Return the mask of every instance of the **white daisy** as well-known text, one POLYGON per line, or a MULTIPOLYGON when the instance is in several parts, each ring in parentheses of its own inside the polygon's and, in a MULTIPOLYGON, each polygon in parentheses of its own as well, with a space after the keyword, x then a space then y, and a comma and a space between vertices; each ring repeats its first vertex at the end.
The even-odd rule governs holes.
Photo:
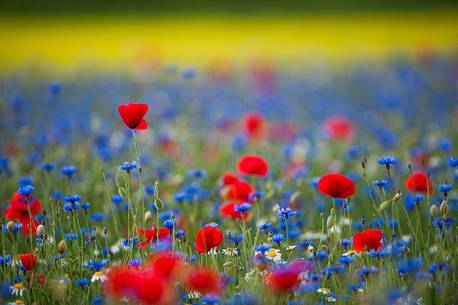
POLYGON ((106 276, 104 275, 102 271, 98 271, 96 272, 95 272, 91 279, 92 284, 93 283, 97 281, 104 282, 106 280, 106 276))
POLYGON ((266 257, 267 258, 271 260, 276 263, 281 261, 282 260, 282 256, 280 250, 275 248, 271 248, 265 252, 264 253, 266 257))
POLYGON ((17 283, 11 286, 12 294, 13 295, 19 296, 22 297, 25 290, 25 286, 20 282, 17 283))
POLYGON ((199 292, 195 291, 190 291, 187 295, 188 298, 191 299, 196 299, 201 297, 201 294, 199 292))
POLYGON ((234 247, 228 247, 222 250, 222 251, 224 255, 229 256, 237 256, 239 253, 238 249, 234 247))

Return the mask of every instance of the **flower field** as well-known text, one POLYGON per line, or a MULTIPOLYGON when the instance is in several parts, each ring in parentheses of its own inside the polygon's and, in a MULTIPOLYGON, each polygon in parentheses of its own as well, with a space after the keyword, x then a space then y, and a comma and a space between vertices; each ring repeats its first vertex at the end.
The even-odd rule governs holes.
POLYGON ((0 162, 2 215, 1 252, 1 296, 4 304, 438 304, 453 304, 457 297, 457 186, 458 172, 456 86, 458 79, 456 64, 451 59, 435 56, 407 61, 389 61, 370 68, 356 65, 333 71, 321 67, 305 71, 286 71, 262 61, 247 69, 197 69, 168 66, 145 78, 100 74, 50 82, 24 74, 2 78, 5 93, 1 106, 1 158, 0 162))

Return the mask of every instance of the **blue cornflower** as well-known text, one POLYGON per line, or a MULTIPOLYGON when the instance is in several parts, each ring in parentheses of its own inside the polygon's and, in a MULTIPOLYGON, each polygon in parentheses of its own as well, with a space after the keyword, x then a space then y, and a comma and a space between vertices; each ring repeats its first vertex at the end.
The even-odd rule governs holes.
POLYGON ((252 192, 248 195, 248 199, 252 201, 254 201, 258 200, 264 196, 265 194, 266 193, 259 191, 255 191, 257 192, 252 192))
POLYGON ((129 266, 134 267, 138 267, 142 265, 143 264, 143 260, 139 258, 133 258, 133 259, 129 261, 129 266))
POLYGON ((70 202, 65 202, 63 207, 64 211, 70 212, 78 209, 79 207, 79 203, 77 202, 72 203, 70 202))
POLYGON ((187 174, 190 177, 197 178, 199 179, 204 177, 207 176, 207 172, 205 170, 201 169, 190 169, 187 174))
POLYGON ((33 186, 34 184, 34 179, 30 176, 24 176, 26 177, 21 177, 18 184, 19 189, 21 187, 25 187, 23 186, 29 185, 33 186))
POLYGON ((444 194, 445 197, 449 191, 450 192, 452 188, 452 185, 450 184, 440 184, 438 187, 439 191, 443 192, 444 194))
POLYGON ((65 234, 64 237, 65 240, 76 240, 78 236, 78 234, 72 233, 67 233, 69 234, 65 234))
POLYGON ((68 196, 65 196, 64 198, 64 202, 75 203, 75 202, 79 202, 81 200, 81 196, 79 195, 72 195, 68 196))
POLYGON ((92 305, 103 305, 105 301, 103 296, 96 296, 92 299, 91 304, 92 305))
POLYGON ((355 257, 353 256, 344 256, 340 258, 339 259, 339 263, 344 264, 350 264, 354 262, 355 261, 355 257))
POLYGON ((265 252, 272 248, 272 245, 271 244, 267 244, 263 243, 263 244, 256 245, 255 247, 255 251, 264 252, 265 252))
POLYGON ((458 157, 453 157, 449 158, 448 162, 449 166, 453 168, 457 168, 458 166, 458 157))
POLYGON ((366 282, 364 280, 360 280, 355 283, 356 284, 351 283, 348 285, 348 289, 351 291, 358 291, 360 289, 364 289, 366 286, 366 282))
POLYGON ((105 217, 104 213, 100 212, 94 212, 92 213, 91 213, 89 217, 91 221, 96 222, 100 222, 104 220, 105 218, 105 217))
POLYGON ((118 167, 118 170, 123 170, 127 172, 128 173, 130 173, 130 171, 137 168, 137 164, 136 161, 133 161, 130 163, 126 161, 124 164, 118 167))
POLYGON ((308 247, 313 245, 313 242, 311 241, 305 240, 303 241, 299 241, 297 244, 298 247, 303 247, 301 248, 307 249, 308 247))
POLYGON ((57 201, 57 200, 61 200, 62 198, 62 192, 58 191, 53 191, 52 194, 52 198, 57 201))
POLYGON ((153 196, 155 194, 155 190, 154 186, 146 186, 145 189, 145 193, 151 196, 153 196))
MULTIPOLYGON (((13 234, 17 233, 17 232, 22 230, 23 225, 20 223, 14 223, 13 230, 13 234)), ((4 233, 8 233, 8 229, 7 225, 3 225, 3 227, 2 228, 4 233)))
POLYGON ((366 276, 372 273, 376 273, 378 270, 375 266, 371 266, 369 267, 365 265, 355 271, 355 273, 356 275, 361 277, 366 276))
POLYGON ((278 243, 279 243, 284 240, 285 240, 286 236, 283 234, 277 234, 272 236, 272 241, 278 243))
POLYGON ((185 236, 185 232, 182 230, 178 230, 175 234, 176 238, 179 239, 183 239, 185 236))
POLYGON ((220 300, 220 297, 218 295, 214 294, 207 294, 201 298, 202 303, 205 304, 211 305, 218 304, 220 300))
POLYGON ((380 180, 377 180, 373 182, 372 183, 373 186, 383 189, 381 188, 385 189, 387 186, 388 185, 388 181, 384 179, 380 180))
POLYGON ((234 234, 230 234, 227 238, 236 244, 240 243, 243 239, 243 235, 241 233, 240 235, 234 234))
POLYGON ((189 67, 182 71, 182 74, 181 74, 184 79, 189 79, 194 78, 197 74, 196 70, 194 68, 190 67, 189 67))
POLYGON ((341 244, 344 248, 350 246, 352 243, 352 241, 348 239, 342 239, 340 243, 341 243, 341 244))
POLYGON ((397 159, 393 156, 385 156, 378 159, 378 164, 381 165, 385 165, 386 168, 390 168, 390 166, 397 162, 397 159))
POLYGON ((405 259, 398 261, 397 266, 397 270, 400 274, 404 275, 408 273, 420 271, 421 265, 422 267, 422 262, 421 258, 413 258, 411 259, 405 259))
POLYGON ((318 251, 318 257, 320 260, 324 260, 328 258, 328 254, 325 250, 322 250, 318 251))
POLYGON ((104 260, 92 260, 88 261, 87 265, 96 271, 100 271, 102 269, 108 264, 108 260, 106 259, 102 259, 104 260))
POLYGON ((80 279, 79 279, 75 281, 75 283, 76 285, 81 287, 82 288, 83 288, 89 284, 89 283, 88 279, 84 278, 80 279))
POLYGON ((165 227, 169 229, 170 230, 172 230, 175 226, 176 228, 176 221, 171 219, 167 219, 169 220, 165 220, 163 224, 164 226, 165 227))
POLYGON ((272 227, 272 223, 264 223, 260 225, 259 228, 260 231, 269 231, 272 227))
POLYGON ((234 206, 234 210, 238 212, 246 212, 252 209, 252 208, 251 204, 250 204, 246 202, 234 206))
POLYGON ((116 194, 114 194, 113 196, 112 194, 111 200, 113 204, 117 205, 123 202, 124 199, 125 198, 120 195, 116 194))
POLYGON ((28 196, 34 192, 35 190, 36 189, 32 186, 30 185, 26 185, 24 186, 20 186, 18 191, 20 195, 28 196))
POLYGON ((88 202, 81 204, 81 208, 84 210, 86 210, 90 208, 90 203, 88 202))
POLYGON ((0 158, 0 172, 6 171, 5 172, 9 170, 9 160, 5 158, 0 158))
POLYGON ((77 169, 77 167, 73 165, 68 165, 70 166, 63 166, 61 169, 61 173, 69 178, 70 178, 76 173, 77 169))
POLYGON ((49 172, 55 169, 56 166, 55 163, 48 163, 44 162, 39 165, 40 170, 49 172))
POLYGON ((3 256, 0 256, 0 266, 7 265, 11 260, 11 255, 7 255, 3 256))
POLYGON ((285 208, 279 208, 277 212, 277 216, 281 219, 287 219, 292 216, 296 215, 296 211, 293 211, 291 208, 287 207, 285 208))

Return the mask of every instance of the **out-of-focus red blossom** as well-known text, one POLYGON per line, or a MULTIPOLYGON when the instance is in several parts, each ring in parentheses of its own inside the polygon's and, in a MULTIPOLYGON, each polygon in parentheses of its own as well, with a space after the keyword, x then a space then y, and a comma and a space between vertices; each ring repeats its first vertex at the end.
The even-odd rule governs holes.
POLYGON ((176 155, 178 152, 178 147, 179 149, 178 143, 172 138, 167 136, 163 136, 161 137, 160 137, 159 141, 161 149, 168 154, 172 155, 176 155))
POLYGON ((286 268, 282 268, 276 269, 269 273, 265 281, 268 288, 274 292, 278 294, 289 292, 297 286, 299 282, 299 274, 302 273, 292 268, 288 267, 286 268))
POLYGON ((328 173, 320 178, 317 186, 319 191, 323 194, 335 198, 345 199, 351 196, 355 193, 355 186, 354 182, 347 177, 343 175, 336 173, 328 173))
POLYGON ((221 178, 221 181, 223 185, 231 185, 239 181, 238 177, 232 172, 225 172, 221 178))
POLYGON ((431 154, 425 151, 417 151, 413 153, 412 153, 411 157, 412 163, 415 167, 425 169, 426 165, 428 164, 431 157, 431 154))
MULTIPOLYGON (((155 242, 157 239, 157 232, 154 224, 153 223, 152 229, 148 229, 140 228, 138 230, 139 234, 144 236, 145 239, 146 240, 138 244, 139 249, 140 248, 145 249, 148 244, 152 241, 155 242)), ((161 239, 166 238, 170 236, 170 231, 168 228, 164 227, 159 229, 159 239, 161 239)))
POLYGON ((185 281, 186 287, 190 290, 199 292, 203 294, 215 293, 216 294, 220 292, 222 288, 222 281, 220 275, 215 271, 211 269, 202 267, 200 268, 196 268, 191 271, 187 277, 185 281))
POLYGON ((405 187, 411 191, 414 192, 419 192, 424 193, 429 192, 430 194, 433 190, 433 184, 431 180, 425 173, 421 172, 414 172, 409 176, 405 182, 405 187))
POLYGON ((236 206, 240 205, 240 203, 236 202, 228 202, 222 205, 221 205, 219 210, 221 215, 226 218, 231 218, 246 221, 249 219, 249 213, 247 212, 242 212, 244 213, 235 210, 236 206))
POLYGON ((197 232, 196 237, 195 245, 197 250, 201 253, 205 253, 212 249, 216 247, 222 242, 223 236, 222 232, 219 228, 212 226, 208 225, 197 232))
POLYGON ((296 260, 298 261, 293 261, 288 264, 288 268, 292 270, 294 270, 300 273, 307 272, 312 272, 314 268, 314 264, 307 260, 296 260))
POLYGON ((356 133, 354 126, 350 119, 345 116, 341 115, 335 115, 337 116, 332 116, 326 119, 323 126, 325 132, 328 137, 332 139, 349 140, 353 139, 356 133))
POLYGON ((32 271, 35 267, 37 263, 38 257, 36 254, 32 253, 24 253, 26 254, 21 254, 19 255, 19 259, 24 269, 28 271, 32 271))
POLYGON ((249 195, 255 191, 255 189, 252 185, 245 181, 239 179, 234 183, 228 186, 227 196, 228 196, 230 200, 237 201, 249 201, 249 195))
POLYGON ((39 201, 34 197, 30 195, 28 197, 21 195, 16 191, 9 203, 9 206, 3 213, 6 218, 10 220, 17 221, 21 222, 22 226, 22 231, 25 236, 29 235, 31 226, 32 231, 32 235, 36 235, 36 229, 39 224, 34 217, 37 213, 41 212, 42 207, 39 201), (30 221, 30 216, 28 210, 28 204, 30 207, 30 211, 32 215, 32 225, 30 221))
POLYGON ((277 80, 276 71, 272 63, 272 61, 264 58, 255 58, 251 67, 251 73, 254 86, 258 92, 265 93, 270 93, 276 88, 277 84, 277 80))
POLYGON ((169 279, 173 277, 176 273, 184 264, 184 263, 181 257, 175 253, 171 252, 159 252, 151 259, 149 263, 154 272, 161 276, 165 279, 169 279))
POLYGON ((263 116, 261 114, 257 113, 248 113, 244 116, 243 121, 244 129, 245 133, 249 138, 250 139, 255 139, 261 137, 262 137, 265 132, 266 127, 265 126, 265 120, 263 116))
POLYGON ((136 303, 147 304, 172 304, 174 297, 172 286, 172 283, 167 282, 161 274, 156 272, 151 268, 136 268, 123 266, 119 266, 111 269, 107 274, 107 279, 104 284, 106 293, 109 296, 115 299, 120 299, 126 297, 136 303))
POLYGON ((120 115, 127 127, 131 129, 135 129, 142 130, 147 128, 148 126, 147 122, 144 117, 148 110, 148 105, 141 103, 133 103, 129 102, 129 103, 118 106, 118 111, 120 115))
POLYGON ((361 232, 356 233, 353 238, 353 249, 358 252, 362 252, 372 250, 376 251, 382 249, 383 245, 382 246, 382 241, 383 231, 375 229, 368 229, 361 232))
POLYGON ((263 176, 267 175, 268 171, 268 165, 267 163, 262 157, 255 154, 249 154, 242 156, 239 160, 237 164, 237 169, 241 174, 246 175, 263 176))

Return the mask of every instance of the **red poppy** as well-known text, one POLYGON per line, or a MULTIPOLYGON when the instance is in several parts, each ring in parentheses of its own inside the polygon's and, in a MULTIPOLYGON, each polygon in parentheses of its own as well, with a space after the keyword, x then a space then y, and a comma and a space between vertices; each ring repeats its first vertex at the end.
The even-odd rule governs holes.
MULTIPOLYGON (((140 228, 138 230, 139 234, 143 235, 145 237, 145 241, 140 243, 139 243, 138 247, 144 249, 145 249, 148 244, 152 241, 155 242, 157 239, 157 233, 155 227, 153 223, 152 229, 148 229, 140 228)), ((167 238, 170 234, 170 230, 168 228, 164 227, 159 229, 159 239, 167 238)))
POLYGON ((172 252, 159 252, 154 256, 150 262, 150 264, 154 272, 160 275, 166 279, 172 277, 179 267, 183 265, 183 262, 180 256, 172 252))
POLYGON ((226 218, 231 218, 246 221, 249 219, 249 215, 248 211, 244 212, 243 213, 235 210, 236 206, 240 205, 240 203, 234 202, 228 202, 220 206, 219 210, 221 215, 226 218))
POLYGON ((196 235, 196 243, 195 241, 196 248, 200 253, 204 253, 209 251, 211 249, 216 247, 221 243, 223 238, 223 234, 221 230, 218 228, 213 226, 207 225, 207 226, 199 230, 196 235))
POLYGON ((245 115, 244 120, 244 129, 246 134, 251 138, 257 138, 261 136, 264 132, 265 128, 265 120, 263 116, 257 113, 249 113, 245 115))
POLYGON ((32 271, 34 268, 37 262, 38 257, 36 254, 32 253, 26 253, 24 254, 20 254, 19 257, 21 263, 25 270, 30 271, 32 271))
POLYGON ((126 297, 136 303, 147 304, 170 304, 173 300, 173 291, 168 283, 163 280, 161 275, 156 273, 151 269, 140 269, 122 266, 123 267, 114 267, 107 275, 107 279, 104 284, 106 293, 113 298, 118 299, 126 297))
POLYGON ((224 186, 229 185, 231 185, 239 181, 238 177, 232 172, 225 172, 221 178, 222 183, 224 186))
POLYGON ((127 104, 123 104, 118 107, 118 111, 124 122, 129 128, 142 130, 148 127, 147 121, 143 118, 148 110, 148 105, 139 103, 129 103, 127 104))
POLYGON ((288 292, 295 288, 298 284, 299 280, 299 272, 290 268, 286 268, 284 269, 277 269, 273 271, 267 276, 266 281, 268 288, 273 290, 277 294, 288 292))
POLYGON ((337 116, 332 116, 327 119, 324 123, 324 129, 327 135, 332 139, 341 139, 345 140, 352 139, 355 135, 355 129, 353 123, 345 116, 339 115, 335 115, 337 116))
POLYGON ((15 192, 11 200, 8 208, 3 212, 4 216, 10 220, 17 221, 21 222, 22 226, 22 231, 25 236, 29 235, 30 231, 30 227, 32 230, 32 235, 36 234, 36 229, 39 224, 34 217, 37 213, 41 212, 42 207, 39 201, 34 197, 30 195, 28 197, 21 195, 17 192, 15 192), (28 210, 28 205, 30 208, 30 212, 32 217, 30 217, 28 210))
POLYGON ((220 292, 222 287, 221 283, 221 279, 218 273, 208 268, 194 268, 189 274, 185 281, 186 286, 190 290, 200 292, 201 294, 216 293, 220 292))
POLYGON ((362 252, 372 250, 376 251, 382 249, 382 241, 383 231, 374 229, 368 229, 361 232, 356 233, 353 238, 353 246, 354 250, 358 252, 362 252))
POLYGON ((229 185, 228 189, 227 194, 230 200, 239 201, 249 201, 249 195, 256 190, 254 188, 251 184, 243 180, 237 180, 237 181, 230 185, 229 185))
POLYGON ((328 173, 320 178, 317 186, 319 191, 323 194, 335 198, 345 199, 351 196, 355 193, 355 186, 354 182, 347 177, 343 175, 336 173, 328 173))
POLYGON ((267 175, 268 171, 268 165, 266 161, 260 156, 253 154, 249 154, 242 156, 239 160, 237 166, 239 173, 246 175, 264 176, 267 175))
POLYGON ((409 176, 405 182, 405 187, 411 191, 414 192, 419 192, 424 193, 429 192, 430 194, 433 190, 433 184, 431 180, 425 173, 421 172, 414 172, 409 176))

